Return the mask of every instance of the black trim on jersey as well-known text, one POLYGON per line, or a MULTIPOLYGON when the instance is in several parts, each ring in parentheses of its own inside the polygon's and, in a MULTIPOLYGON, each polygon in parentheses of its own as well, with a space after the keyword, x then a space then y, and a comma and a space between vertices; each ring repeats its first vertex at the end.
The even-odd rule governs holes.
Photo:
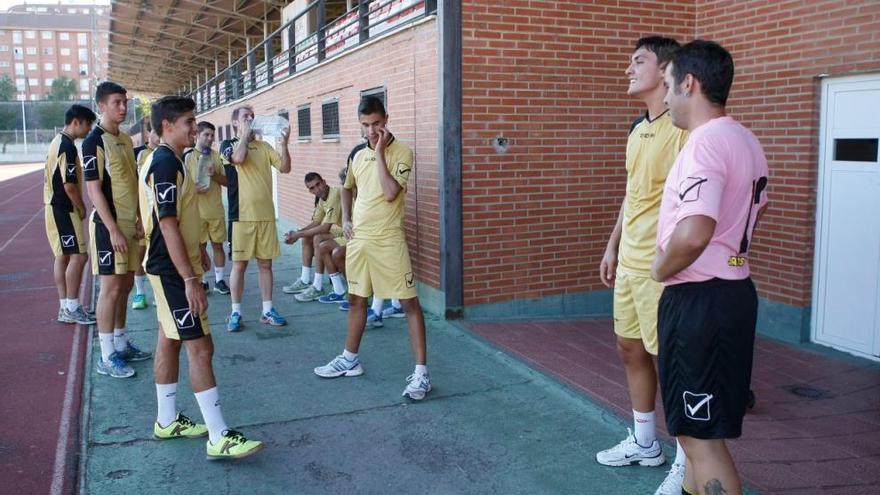
POLYGON ((638 125, 643 121, 647 121, 649 124, 655 122, 668 112, 668 109, 666 109, 654 119, 650 119, 648 111, 643 115, 634 120, 629 131, 630 135, 638 125))
POLYGON ((369 148, 369 142, 368 140, 355 146, 350 153, 347 160, 346 165, 346 179, 351 171, 350 168, 352 164, 354 159, 359 152, 365 148, 369 148))
POLYGON ((172 150, 165 145, 161 145, 154 151, 150 168, 145 178, 145 183, 149 184, 152 176, 153 197, 156 207, 149 213, 152 217, 153 227, 149 241, 147 262, 145 268, 146 272, 153 275, 178 275, 177 270, 172 260, 160 227, 160 220, 166 217, 178 215, 177 207, 179 199, 178 182, 178 174, 185 175, 183 166, 172 150))
POLYGON ((139 146, 133 148, 134 155, 136 160, 136 162, 141 152, 148 148, 147 144, 139 146))
MULTIPOLYGON (((107 201, 112 218, 116 221, 117 215, 112 192, 112 179, 105 166, 107 151, 104 147, 103 134, 107 131, 97 124, 90 132, 83 142, 82 145, 83 163, 82 161, 84 181, 90 181, 101 180, 101 189, 107 201), (97 163, 97 149, 99 146, 103 151, 105 161, 101 163, 97 163), (103 174, 99 174, 99 167, 104 170, 103 174)), ((97 225, 103 222, 98 213, 94 217, 94 221, 97 225)))
POLYGON ((68 134, 61 132, 61 138, 58 149, 58 155, 54 158, 57 164, 59 156, 63 153, 65 156, 65 170, 62 170, 56 166, 51 179, 52 183, 52 197, 49 202, 53 206, 66 209, 68 212, 72 212, 74 207, 70 198, 64 189, 65 181, 61 174, 65 174, 68 183, 78 184, 77 169, 77 151, 72 139, 68 134))
POLYGON ((235 144, 239 141, 238 138, 222 140, 219 149, 221 157, 225 160, 224 169, 227 179, 228 221, 237 221, 239 217, 239 207, 238 182, 237 169, 231 162, 231 157, 235 144))

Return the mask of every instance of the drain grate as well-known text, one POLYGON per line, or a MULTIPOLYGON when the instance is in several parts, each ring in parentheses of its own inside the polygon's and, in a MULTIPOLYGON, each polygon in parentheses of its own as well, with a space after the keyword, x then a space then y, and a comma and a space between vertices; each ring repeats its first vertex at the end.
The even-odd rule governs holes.
POLYGON ((796 396, 809 399, 821 399, 832 398, 835 396, 829 391, 806 385, 791 385, 784 387, 784 389, 796 396))

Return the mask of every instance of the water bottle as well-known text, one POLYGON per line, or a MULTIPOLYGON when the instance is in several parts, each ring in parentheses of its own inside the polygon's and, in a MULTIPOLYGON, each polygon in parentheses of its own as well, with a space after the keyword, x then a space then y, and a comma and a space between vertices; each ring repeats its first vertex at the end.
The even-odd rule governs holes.
POLYGON ((198 171, 196 179, 197 186, 200 188, 206 188, 210 186, 211 176, 208 175, 207 170, 213 163, 211 157, 211 152, 210 148, 202 150, 198 160, 198 171))

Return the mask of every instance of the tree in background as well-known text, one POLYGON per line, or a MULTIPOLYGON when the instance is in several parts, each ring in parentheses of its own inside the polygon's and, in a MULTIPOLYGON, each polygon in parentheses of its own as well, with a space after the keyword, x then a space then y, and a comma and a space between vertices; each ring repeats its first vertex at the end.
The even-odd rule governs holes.
POLYGON ((15 85, 11 79, 8 75, 2 75, 0 78, 0 101, 11 101, 13 98, 16 91, 15 85))
MULTIPOLYGON (((0 77, 0 130, 12 130, 20 127, 20 112, 19 105, 12 102, 17 89, 9 76, 5 75, 0 77)), ((0 142, 9 142, 11 138, 5 133, 0 133, 0 142)))
POLYGON ((54 79, 51 86, 51 89, 47 96, 47 99, 53 101, 68 101, 73 100, 77 90, 76 81, 70 78, 63 76, 54 79))

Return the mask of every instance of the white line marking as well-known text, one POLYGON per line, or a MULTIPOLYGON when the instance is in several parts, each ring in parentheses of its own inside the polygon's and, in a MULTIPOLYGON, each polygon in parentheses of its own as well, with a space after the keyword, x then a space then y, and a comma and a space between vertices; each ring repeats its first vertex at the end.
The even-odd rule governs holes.
POLYGON ((37 184, 35 185, 30 187, 8 198, 0 204, 0 206, 4 205, 19 196, 23 194, 27 193, 33 189, 38 187, 42 184, 37 184))
POLYGON ((2 253, 11 242, 39 215, 44 211, 42 206, 31 218, 28 222, 27 222, 0 247, 0 253, 2 253))

